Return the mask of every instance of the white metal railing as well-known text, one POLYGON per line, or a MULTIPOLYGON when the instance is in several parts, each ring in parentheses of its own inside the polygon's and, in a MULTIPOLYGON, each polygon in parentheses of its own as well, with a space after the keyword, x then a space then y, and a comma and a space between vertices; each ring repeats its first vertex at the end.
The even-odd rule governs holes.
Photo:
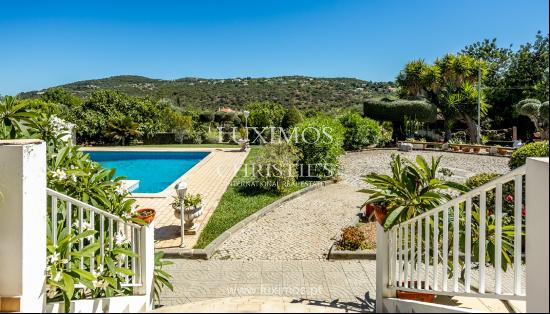
POLYGON ((388 289, 394 290, 431 293, 445 295, 455 295, 525 300, 524 265, 522 261, 524 225, 524 186, 526 170, 525 166, 513 171, 456 198, 436 208, 395 226, 388 231, 389 242, 388 247, 388 289), (513 271, 502 272, 502 245, 510 252, 509 256, 513 271), (513 218, 513 226, 503 227, 503 217, 509 221, 513 218), (512 193, 503 196, 503 187, 512 193), (492 258, 491 263, 487 263, 486 258, 487 253, 492 258), (509 212, 502 212, 505 201, 509 212), (486 252, 486 246, 495 252, 486 252), (478 247, 475 251, 471 247, 478 247))
MULTIPOLYGON (((122 254, 122 263, 124 268, 131 270, 133 275, 126 275, 121 287, 142 287, 144 282, 142 261, 145 249, 143 244, 145 227, 125 221, 119 217, 51 189, 47 189, 47 193, 51 218, 51 238, 53 245, 57 245, 58 237, 58 226, 62 225, 83 234, 87 230, 95 230, 99 236, 93 236, 88 239, 80 239, 77 243, 69 244, 69 252, 83 248, 86 242, 94 243, 98 240, 99 248, 92 256, 79 258, 79 268, 93 273, 98 269, 103 269, 106 254, 112 251, 116 246, 122 244, 116 242, 124 242, 127 249, 132 251, 137 257, 132 257, 122 254)), ((71 255, 67 254, 69 261, 68 265, 71 265, 71 255)), ((83 288, 83 285, 76 285, 77 288, 83 288)))

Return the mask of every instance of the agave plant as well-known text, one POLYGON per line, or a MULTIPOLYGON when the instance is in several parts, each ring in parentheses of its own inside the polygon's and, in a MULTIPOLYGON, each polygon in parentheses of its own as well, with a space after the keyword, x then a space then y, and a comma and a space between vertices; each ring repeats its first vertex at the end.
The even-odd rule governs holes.
POLYGON ((453 193, 456 194, 470 190, 465 186, 454 182, 442 180, 437 177, 441 157, 432 159, 430 165, 420 154, 416 158, 416 163, 406 159, 402 159, 400 155, 392 155, 392 160, 391 165, 392 175, 376 174, 374 173, 366 176, 364 180, 375 188, 360 190, 371 195, 364 205, 373 204, 385 209, 386 215, 383 226, 387 230, 399 223, 430 210, 444 203, 453 197, 453 193))

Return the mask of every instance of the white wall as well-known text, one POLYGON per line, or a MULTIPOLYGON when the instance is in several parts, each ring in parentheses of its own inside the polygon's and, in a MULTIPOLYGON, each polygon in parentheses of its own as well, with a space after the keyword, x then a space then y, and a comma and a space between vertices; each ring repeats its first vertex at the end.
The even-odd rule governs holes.
POLYGON ((20 312, 36 312, 42 310, 44 300, 43 291, 45 278, 44 273, 46 265, 46 150, 44 142, 37 140, 13 140, 9 141, 0 141, 0 297, 20 297, 20 312))

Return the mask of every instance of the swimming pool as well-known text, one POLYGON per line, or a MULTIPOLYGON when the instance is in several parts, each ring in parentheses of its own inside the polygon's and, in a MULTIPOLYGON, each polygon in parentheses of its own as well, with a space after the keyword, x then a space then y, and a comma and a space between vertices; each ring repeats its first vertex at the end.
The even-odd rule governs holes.
POLYGON ((106 168, 116 168, 116 176, 124 176, 128 180, 139 180, 139 187, 132 192, 136 193, 156 193, 161 192, 169 186, 175 181, 209 154, 209 152, 175 152, 113 151, 87 151, 93 161, 98 162, 106 168))

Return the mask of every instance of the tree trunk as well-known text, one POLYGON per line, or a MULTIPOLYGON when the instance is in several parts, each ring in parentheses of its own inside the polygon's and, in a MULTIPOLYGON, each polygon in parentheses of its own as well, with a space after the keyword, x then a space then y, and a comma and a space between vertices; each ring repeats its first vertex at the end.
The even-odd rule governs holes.
POLYGON ((452 135, 452 132, 449 124, 447 119, 445 119, 444 122, 444 141, 447 142, 451 139, 452 135))
POLYGON ((393 133, 393 138, 396 143, 398 142, 396 141, 406 140, 406 135, 403 130, 404 128, 404 123, 401 121, 394 121, 393 123, 392 121, 393 133))
POLYGON ((478 144, 480 143, 480 139, 478 138, 477 125, 471 117, 465 114, 462 114, 462 116, 466 124, 467 124, 470 141, 472 143, 478 144))

